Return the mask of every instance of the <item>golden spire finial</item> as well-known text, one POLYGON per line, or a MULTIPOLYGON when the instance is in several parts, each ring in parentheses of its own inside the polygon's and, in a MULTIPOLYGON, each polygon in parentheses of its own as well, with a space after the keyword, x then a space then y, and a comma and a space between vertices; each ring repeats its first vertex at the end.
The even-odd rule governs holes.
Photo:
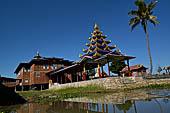
POLYGON ((79 53, 79 57, 82 58, 84 56, 80 54, 79 53))
POLYGON ((95 24, 94 29, 98 30, 98 26, 99 25, 95 24))
POLYGON ((39 56, 39 51, 37 51, 37 56, 39 56))
POLYGON ((119 48, 117 52, 120 53, 121 51, 119 48))
POLYGON ((80 62, 76 60, 75 62, 76 64, 80 62))

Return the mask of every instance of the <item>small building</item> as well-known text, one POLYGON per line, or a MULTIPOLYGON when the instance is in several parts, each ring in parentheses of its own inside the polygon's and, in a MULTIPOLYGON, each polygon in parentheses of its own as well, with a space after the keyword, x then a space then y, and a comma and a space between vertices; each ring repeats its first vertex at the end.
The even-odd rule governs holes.
MULTIPOLYGON (((145 71, 149 68, 147 68, 141 64, 137 64, 137 65, 130 66, 130 72, 133 73, 130 75, 135 76, 147 76, 147 72, 145 71)), ((121 74, 126 76, 126 73, 129 72, 128 70, 128 66, 126 66, 126 67, 122 69, 121 74)), ((128 74, 128 76, 129 76, 129 75, 128 74)))
POLYGON ((0 75, 0 83, 6 87, 11 88, 9 89, 15 90, 17 81, 18 81, 19 83, 20 79, 11 78, 5 77, 1 77, 0 75))
POLYGON ((166 66, 168 67, 164 67, 163 70, 167 71, 165 72, 168 73, 170 74, 170 66, 166 66))
POLYGON ((37 52, 37 56, 34 56, 32 60, 30 62, 24 63, 20 63, 16 69, 14 73, 17 75, 17 79, 19 79, 22 81, 18 82, 17 83, 17 90, 25 90, 36 89, 40 90, 44 89, 48 89, 50 77, 46 75, 47 72, 52 71, 56 69, 63 68, 72 65, 72 62, 68 60, 65 60, 61 58, 54 58, 56 57, 48 58, 40 56, 39 57, 39 52, 37 52))

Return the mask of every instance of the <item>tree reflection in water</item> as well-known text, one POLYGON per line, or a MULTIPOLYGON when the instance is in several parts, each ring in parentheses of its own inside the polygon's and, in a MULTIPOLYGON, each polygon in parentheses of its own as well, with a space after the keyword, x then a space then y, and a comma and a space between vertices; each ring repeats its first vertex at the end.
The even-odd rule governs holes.
POLYGON ((123 104, 117 104, 116 106, 119 110, 123 110, 124 112, 125 113, 127 112, 125 111, 129 111, 129 110, 132 106, 132 102, 129 100, 128 100, 123 104))

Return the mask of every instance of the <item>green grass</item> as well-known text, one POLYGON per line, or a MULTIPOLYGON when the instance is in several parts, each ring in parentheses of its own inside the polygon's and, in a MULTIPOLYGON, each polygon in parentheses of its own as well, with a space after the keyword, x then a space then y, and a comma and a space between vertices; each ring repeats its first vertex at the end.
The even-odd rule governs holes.
POLYGON ((92 93, 105 92, 105 91, 104 87, 99 86, 95 85, 88 85, 87 87, 83 87, 73 88, 74 87, 68 88, 57 90, 51 90, 35 91, 26 91, 20 92, 22 91, 16 92, 26 100, 29 102, 36 102, 40 103, 49 102, 55 101, 62 100, 69 98, 83 97, 86 96, 90 95, 92 93))
POLYGON ((133 88, 127 88, 123 90, 127 91, 130 90, 143 89, 170 89, 170 84, 156 84, 152 85, 144 86, 133 88))

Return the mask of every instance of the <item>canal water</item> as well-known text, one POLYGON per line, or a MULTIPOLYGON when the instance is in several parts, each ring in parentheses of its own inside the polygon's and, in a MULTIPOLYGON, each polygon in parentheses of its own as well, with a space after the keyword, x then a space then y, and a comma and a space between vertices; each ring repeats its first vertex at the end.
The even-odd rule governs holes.
POLYGON ((22 105, 11 106, 0 108, 0 113, 170 113, 170 90, 134 90, 136 91, 123 92, 115 93, 99 94, 88 97, 77 98, 67 99, 63 101, 52 102, 44 104, 34 103, 26 103, 22 105))

